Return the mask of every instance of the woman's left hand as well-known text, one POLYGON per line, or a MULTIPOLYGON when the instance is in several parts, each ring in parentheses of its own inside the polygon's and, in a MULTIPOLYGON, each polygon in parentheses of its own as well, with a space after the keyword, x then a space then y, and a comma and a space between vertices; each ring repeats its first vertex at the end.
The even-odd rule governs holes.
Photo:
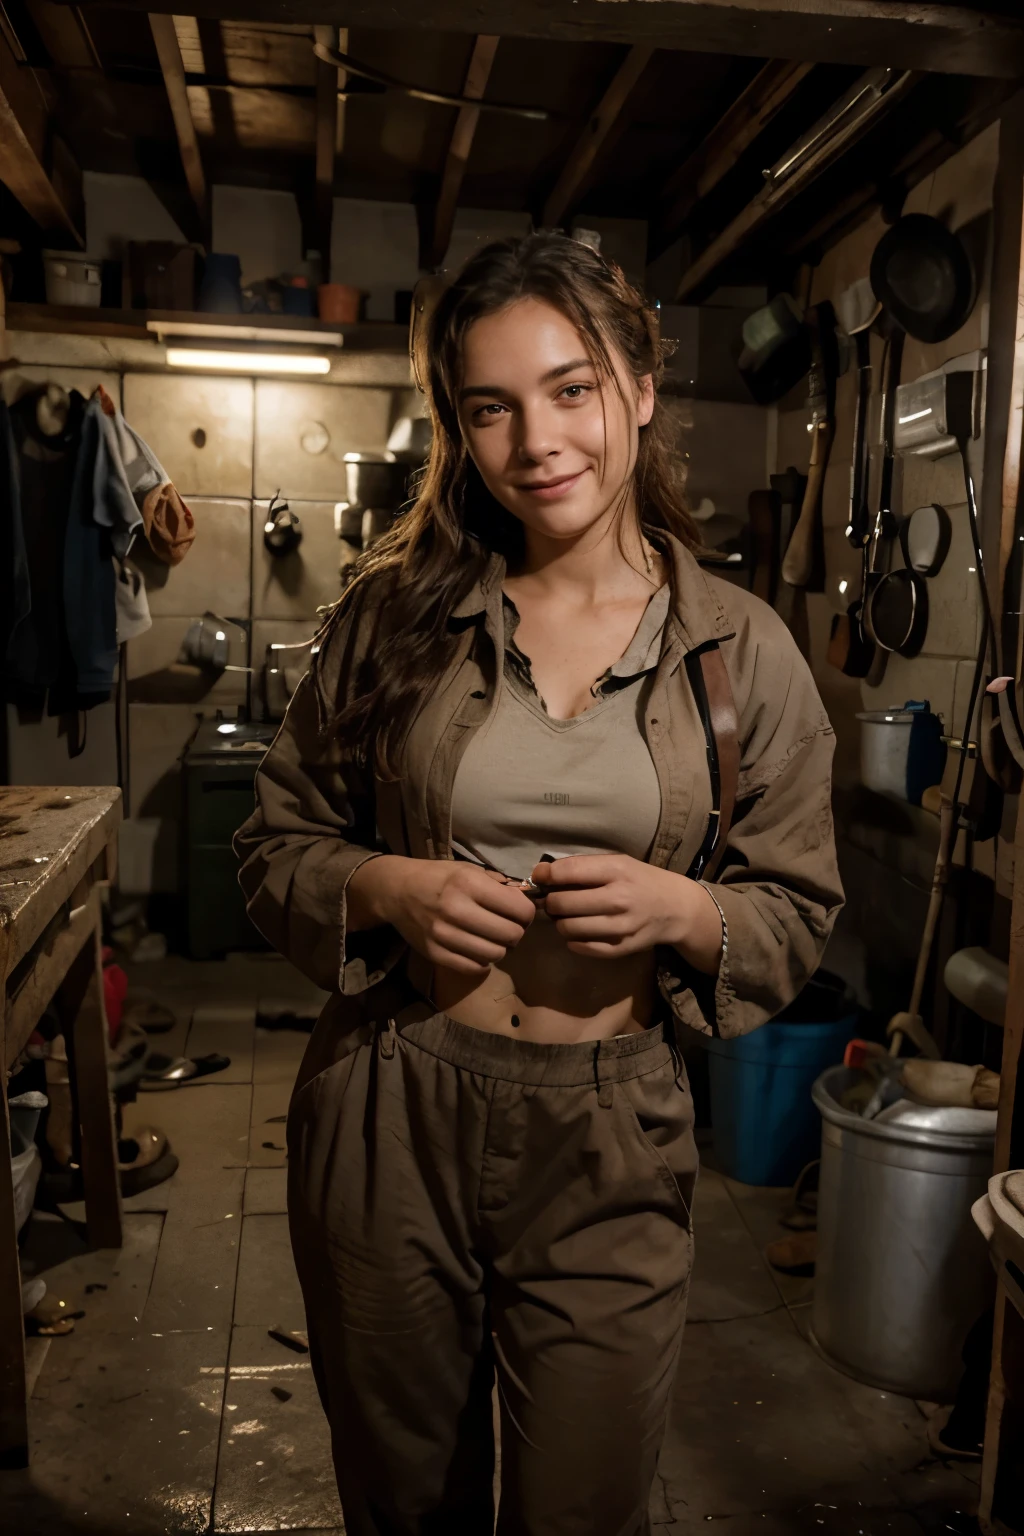
POLYGON ((542 906, 573 953, 608 959, 634 954, 664 944, 675 946, 696 969, 713 976, 718 972, 722 948, 722 920, 717 906, 706 889, 689 878, 622 854, 575 855, 535 866, 530 878, 546 891, 542 906))

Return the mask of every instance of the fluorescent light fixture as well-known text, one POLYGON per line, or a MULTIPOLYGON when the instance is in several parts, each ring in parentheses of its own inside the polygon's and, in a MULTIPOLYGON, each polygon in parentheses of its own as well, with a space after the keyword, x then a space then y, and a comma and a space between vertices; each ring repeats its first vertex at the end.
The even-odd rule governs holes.
POLYGON ((324 356, 292 353, 284 354, 227 350, 213 350, 168 346, 166 357, 168 366, 174 368, 251 373, 279 373, 303 375, 324 375, 330 372, 330 360, 324 356))
POLYGON ((146 321, 146 328, 162 340, 166 337, 182 337, 206 341, 233 341, 270 343, 274 344, 341 347, 345 341, 342 332, 280 328, 270 326, 230 324, 209 322, 153 320, 146 321))

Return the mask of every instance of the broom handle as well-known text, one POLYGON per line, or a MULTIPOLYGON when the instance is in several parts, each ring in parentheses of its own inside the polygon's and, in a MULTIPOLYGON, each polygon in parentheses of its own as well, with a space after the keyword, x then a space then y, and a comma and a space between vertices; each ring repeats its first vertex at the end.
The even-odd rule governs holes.
MULTIPOLYGON (((943 796, 941 801, 939 841, 933 875, 930 898, 908 1011, 912 1015, 918 1015, 935 933, 943 902, 945 887, 948 880, 951 836, 953 830, 954 806, 949 797, 943 796)), ((893 1036, 889 1055, 897 1056, 902 1048, 903 1034, 897 1031, 893 1036)))

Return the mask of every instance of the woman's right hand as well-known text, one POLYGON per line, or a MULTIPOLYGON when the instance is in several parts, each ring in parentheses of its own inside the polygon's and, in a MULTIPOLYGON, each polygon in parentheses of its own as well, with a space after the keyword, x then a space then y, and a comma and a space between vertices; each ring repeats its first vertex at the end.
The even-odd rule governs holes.
POLYGON ((503 877, 467 863, 383 855, 362 864, 349 881, 347 897, 351 928, 360 929, 387 922, 418 952, 434 964, 465 975, 481 975, 517 945, 536 914, 535 904, 516 886, 505 883, 503 877))

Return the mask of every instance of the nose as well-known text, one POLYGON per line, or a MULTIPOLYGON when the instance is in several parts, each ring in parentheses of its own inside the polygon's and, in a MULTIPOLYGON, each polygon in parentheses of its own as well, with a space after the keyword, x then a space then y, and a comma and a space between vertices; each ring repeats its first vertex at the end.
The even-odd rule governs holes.
POLYGON ((516 456, 522 464, 539 463, 561 450, 560 435, 552 412, 541 405, 526 405, 519 414, 517 440, 515 446, 516 456))

